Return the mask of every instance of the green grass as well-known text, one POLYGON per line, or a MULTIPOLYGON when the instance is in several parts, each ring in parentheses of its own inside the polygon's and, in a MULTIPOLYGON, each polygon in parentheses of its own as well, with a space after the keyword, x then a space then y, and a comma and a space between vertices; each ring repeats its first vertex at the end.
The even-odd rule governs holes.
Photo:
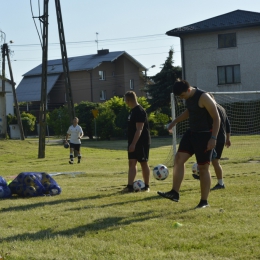
MULTIPOLYGON (((260 188, 259 156, 253 157, 241 154, 240 141, 245 138, 232 138, 233 154, 228 154, 230 150, 226 149, 224 156, 231 159, 222 161, 224 172, 226 189, 211 192, 209 199, 211 207, 206 209, 194 210, 200 198, 199 182, 191 177, 191 167, 195 159, 191 158, 186 165, 186 173, 180 192, 180 202, 176 203, 161 198, 156 194, 157 190, 167 191, 171 188, 172 174, 164 181, 157 181, 151 176, 151 193, 119 194, 126 183, 128 164, 126 150, 126 141, 94 141, 84 140, 82 147, 82 164, 68 165, 69 151, 60 144, 51 141, 46 144, 46 157, 38 160, 38 146, 37 139, 28 139, 24 141, 0 140, 1 175, 7 180, 24 171, 67 172, 84 172, 78 175, 62 175, 54 177, 63 190, 59 196, 48 197, 22 198, 15 197, 0 201, 0 255, 5 259, 41 259, 45 260, 82 259, 115 259, 140 260, 168 259, 260 259, 259 243, 260 239, 260 188), (183 225, 178 228, 174 228, 175 221, 183 225), (237 151, 237 156, 232 155, 237 151)), ((157 138, 152 140, 149 163, 151 168, 156 165, 165 161, 171 148, 171 138, 157 138)), ((212 186, 217 182, 212 171, 212 186)), ((252 137, 248 142, 256 142, 252 137)), ((137 178, 142 178, 139 170, 137 178)))

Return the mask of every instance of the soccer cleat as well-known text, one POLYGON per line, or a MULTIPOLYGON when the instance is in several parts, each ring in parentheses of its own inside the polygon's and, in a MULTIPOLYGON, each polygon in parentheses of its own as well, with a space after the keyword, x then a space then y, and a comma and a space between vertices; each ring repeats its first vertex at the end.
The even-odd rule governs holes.
POLYGON ((197 174, 193 173, 192 175, 194 179, 195 179, 199 180, 200 178, 201 177, 197 174))
POLYGON ((200 201, 200 203, 194 208, 196 209, 201 208, 205 208, 210 206, 207 201, 200 201))
POLYGON ((80 163, 80 159, 79 158, 77 163, 79 164, 80 163))
POLYGON ((177 192, 170 190, 172 191, 166 192, 161 192, 159 191, 156 193, 164 198, 170 199, 171 200, 177 202, 179 201, 179 194, 177 192))
POLYGON ((145 187, 141 189, 141 192, 150 192, 150 188, 149 187, 145 187))
POLYGON ((121 193, 133 193, 134 191, 134 189, 133 188, 129 188, 127 185, 122 191, 121 189, 121 193))
POLYGON ((75 161, 71 160, 70 159, 69 164, 73 164, 74 162, 75 161))
POLYGON ((218 182, 211 190, 211 191, 221 189, 225 189, 225 185, 223 184, 224 185, 220 185, 218 182))

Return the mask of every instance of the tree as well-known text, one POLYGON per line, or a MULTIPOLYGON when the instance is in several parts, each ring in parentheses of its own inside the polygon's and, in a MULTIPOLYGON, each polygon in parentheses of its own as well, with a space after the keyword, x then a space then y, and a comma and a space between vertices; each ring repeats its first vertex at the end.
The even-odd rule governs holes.
POLYGON ((170 105, 170 95, 172 92, 172 87, 175 81, 182 76, 182 68, 178 66, 174 67, 173 64, 174 63, 173 58, 174 50, 171 48, 169 52, 169 56, 168 57, 163 65, 162 70, 154 76, 148 78, 151 80, 156 84, 147 85, 144 90, 151 98, 149 99, 148 100, 151 106, 148 111, 155 111, 159 109, 159 110, 163 107, 167 106, 168 108, 170 105))
POLYGON ((84 132, 84 135, 90 137, 88 138, 93 139, 93 135, 94 133, 92 128, 92 124, 94 120, 94 117, 92 113, 92 110, 97 109, 98 105, 99 106, 97 103, 87 102, 89 101, 86 101, 82 102, 78 103, 80 104, 75 104, 75 110, 76 114, 79 119, 79 124, 82 128, 84 132))

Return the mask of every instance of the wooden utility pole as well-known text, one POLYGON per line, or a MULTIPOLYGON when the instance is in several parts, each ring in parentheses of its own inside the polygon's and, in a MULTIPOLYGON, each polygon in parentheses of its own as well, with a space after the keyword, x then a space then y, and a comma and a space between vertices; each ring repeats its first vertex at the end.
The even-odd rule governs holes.
POLYGON ((16 94, 15 85, 12 70, 10 59, 9 53, 8 46, 9 45, 5 44, 3 45, 5 50, 8 62, 9 71, 11 80, 12 89, 13 95, 16 111, 16 113, 18 124, 20 130, 20 134, 21 140, 25 140, 24 134, 23 127, 21 119, 21 117, 18 102, 16 94))
POLYGON ((43 15, 40 20, 43 22, 42 44, 42 71, 41 92, 41 102, 40 106, 39 127, 39 141, 38 154, 38 158, 45 158, 45 148, 46 126, 46 121, 47 99, 47 73, 48 51, 48 4, 49 0, 44 0, 43 15))
MULTIPOLYGON (((8 46, 7 43, 4 43, 2 47, 2 78, 2 91, 4 94, 4 106, 6 106, 5 89, 5 83, 6 79, 5 74, 6 76, 5 69, 5 56, 7 57, 9 70, 10 75, 13 95, 16 111, 16 115, 20 132, 20 136, 21 140, 25 140, 22 122, 18 103, 16 93, 14 80, 12 70, 10 59, 8 46)), ((6 134, 7 123, 6 120, 6 109, 4 112, 5 119, 4 120, 5 124, 4 125, 5 129, 4 130, 6 134)))
MULTIPOLYGON (((48 54, 47 56, 48 50, 48 4, 49 0, 44 0, 44 12, 43 16, 39 17, 43 24, 42 47, 42 74, 41 97, 40 117, 39 121, 40 125, 39 142, 39 147, 38 158, 45 158, 45 147, 46 125, 46 121, 47 99, 47 70, 48 54)), ((61 53, 63 64, 63 70, 65 78, 65 86, 68 105, 68 109, 70 114, 70 118, 72 121, 75 116, 75 112, 73 100, 72 96, 71 83, 70 79, 68 62, 67 55, 65 38, 62 19, 61 9, 59 0, 55 0, 58 28, 60 43, 61 53)))
POLYGON ((68 110, 70 114, 70 118, 72 122, 75 116, 75 112, 72 94, 71 85, 68 62, 66 46, 65 37, 63 26, 62 16, 60 2, 59 0, 55 0, 57 19, 58 27, 60 43, 61 53, 63 65, 63 70, 65 79, 65 83, 66 93, 68 105, 68 110))

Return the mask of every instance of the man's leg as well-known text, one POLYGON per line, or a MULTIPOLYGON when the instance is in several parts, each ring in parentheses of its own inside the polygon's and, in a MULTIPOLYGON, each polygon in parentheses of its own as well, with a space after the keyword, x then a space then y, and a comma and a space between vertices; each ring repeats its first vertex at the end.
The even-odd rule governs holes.
POLYGON ((135 159, 129 159, 129 164, 128 179, 128 185, 133 185, 133 183, 137 173, 137 160, 135 159))
POLYGON ((144 162, 140 162, 140 163, 142 170, 143 179, 146 186, 147 187, 149 188, 150 172, 150 169, 148 165, 148 162, 146 161, 144 162))
POLYGON ((74 158, 73 160, 74 156, 73 153, 74 155, 74 148, 70 148, 70 159, 69 163, 72 164, 74 163, 74 158))
POLYGON ((181 152, 177 152, 176 157, 175 155, 175 160, 173 170, 173 184, 172 189, 179 193, 180 187, 184 177, 185 169, 185 162, 190 158, 190 154, 181 152))
POLYGON ((176 202, 180 201, 179 200, 179 192, 182 181, 184 176, 185 168, 185 162, 190 158, 190 154, 181 152, 177 152, 176 156, 175 157, 175 161, 173 171, 173 181, 172 190, 168 192, 162 192, 158 191, 157 193, 161 196, 165 198, 167 198, 176 202))
POLYGON ((210 190, 211 182, 211 178, 209 170, 209 164, 206 164, 202 165, 198 165, 199 170, 200 174, 200 178, 201 196, 201 200, 206 200, 207 202, 209 194, 210 190))
POLYGON ((215 158, 217 159, 212 160, 212 164, 214 168, 216 176, 218 180, 218 183, 210 190, 224 189, 225 187, 223 180, 223 171, 221 165, 219 163, 219 159, 215 158))
POLYGON ((219 159, 214 159, 213 161, 212 159, 212 164, 214 168, 215 173, 218 180, 221 179, 223 179, 223 171, 221 165, 219 163, 219 159))

